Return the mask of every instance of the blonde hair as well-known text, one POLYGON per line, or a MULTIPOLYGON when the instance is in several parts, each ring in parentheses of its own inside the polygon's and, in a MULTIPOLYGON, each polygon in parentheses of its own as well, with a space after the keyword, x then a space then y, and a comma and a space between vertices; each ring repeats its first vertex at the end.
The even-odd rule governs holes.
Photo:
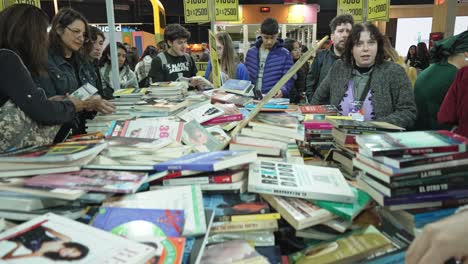
POLYGON ((414 84, 416 80, 417 76, 417 72, 416 68, 410 66, 405 63, 403 57, 399 55, 397 51, 393 48, 388 38, 386 36, 384 39, 384 51, 385 59, 390 60, 399 65, 403 67, 411 83, 411 87, 414 88, 414 84))
MULTIPOLYGON (((220 32, 216 34, 216 38, 223 46, 223 53, 219 59, 220 59, 220 66, 222 71, 228 75, 230 79, 236 79, 237 60, 234 52, 234 48, 231 37, 230 36, 227 32, 220 32)), ((209 79, 212 81, 212 73, 210 73, 209 79)))

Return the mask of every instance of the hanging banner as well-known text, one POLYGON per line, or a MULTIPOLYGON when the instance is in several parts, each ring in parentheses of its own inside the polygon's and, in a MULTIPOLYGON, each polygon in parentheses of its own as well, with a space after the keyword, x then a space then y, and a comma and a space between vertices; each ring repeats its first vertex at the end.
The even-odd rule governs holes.
POLYGON ((184 0, 184 10, 185 22, 188 23, 203 23, 210 22, 209 13, 209 8, 208 1, 210 0, 184 0))
POLYGON ((346 14, 351 14, 353 17, 356 23, 359 23, 364 21, 364 16, 363 18, 364 10, 364 0, 337 0, 337 15, 346 14))
POLYGON ((221 87, 221 71, 219 63, 218 55, 216 46, 216 37, 214 33, 210 30, 209 31, 209 40, 210 58, 212 69, 213 85, 214 83, 215 88, 217 88, 221 87))
POLYGON ((215 2, 215 21, 238 21, 239 19, 239 1, 237 0, 214 0, 215 2))
POLYGON ((0 11, 4 9, 4 5, 3 0, 0 0, 0 11))
POLYGON ((389 20, 389 16, 390 0, 368 0, 367 21, 377 21, 382 20, 387 21, 389 20))
MULTIPOLYGON (((9 6, 16 4, 28 4, 33 5, 39 8, 41 7, 40 4, 40 0, 7 0, 6 2, 8 7, 9 6)), ((4 0, 0 0, 1 3, 4 0)))

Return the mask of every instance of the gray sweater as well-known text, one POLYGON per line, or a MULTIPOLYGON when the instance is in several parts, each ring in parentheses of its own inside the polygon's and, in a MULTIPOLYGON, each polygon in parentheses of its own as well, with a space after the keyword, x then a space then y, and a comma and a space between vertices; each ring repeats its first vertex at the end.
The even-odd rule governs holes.
MULTIPOLYGON (((392 62, 385 61, 384 63, 374 66, 371 83, 370 85, 371 89, 372 97, 371 101, 376 121, 384 121, 404 128, 408 128, 412 126, 416 118, 416 106, 410 82, 403 68, 392 62)), ((339 59, 332 67, 327 75, 314 94, 310 103, 314 105, 321 104, 331 104, 339 107, 342 100, 347 89, 347 83, 352 77, 352 66, 339 59)))

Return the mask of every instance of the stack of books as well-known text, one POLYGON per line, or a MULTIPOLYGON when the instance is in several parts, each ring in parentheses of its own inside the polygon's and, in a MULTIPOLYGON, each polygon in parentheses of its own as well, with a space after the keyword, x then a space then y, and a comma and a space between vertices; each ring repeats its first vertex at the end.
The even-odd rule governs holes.
POLYGON ((177 100, 183 100, 187 95, 188 91, 188 87, 187 83, 181 82, 158 82, 154 83, 151 83, 149 87, 147 89, 149 92, 150 96, 160 99, 177 100))

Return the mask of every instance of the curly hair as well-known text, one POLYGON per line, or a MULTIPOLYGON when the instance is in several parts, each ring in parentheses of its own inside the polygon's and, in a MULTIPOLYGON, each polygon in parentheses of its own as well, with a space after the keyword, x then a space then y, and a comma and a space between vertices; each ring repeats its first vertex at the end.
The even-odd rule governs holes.
POLYGON ((354 46, 360 41, 361 32, 368 31, 370 34, 371 39, 376 40, 378 45, 377 52, 375 60, 376 65, 382 64, 385 60, 384 41, 384 37, 376 26, 369 22, 361 23, 354 26, 347 40, 345 47, 345 51, 343 57, 345 62, 352 65, 354 64, 354 59, 352 51, 354 46))

